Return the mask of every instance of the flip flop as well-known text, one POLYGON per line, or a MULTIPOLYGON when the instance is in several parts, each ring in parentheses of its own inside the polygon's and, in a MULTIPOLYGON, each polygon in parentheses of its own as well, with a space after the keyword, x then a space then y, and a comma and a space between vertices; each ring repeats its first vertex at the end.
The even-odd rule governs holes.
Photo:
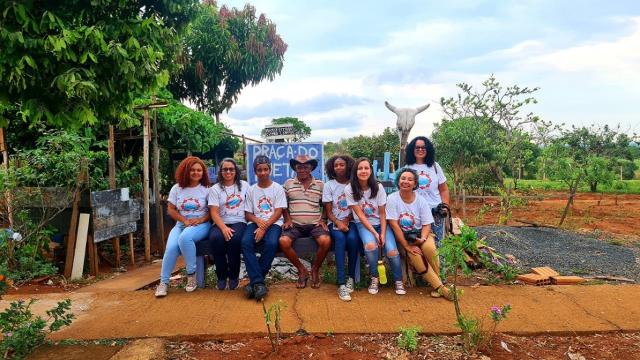
POLYGON ((313 273, 313 271, 311 275, 312 281, 311 287, 314 289, 316 289, 320 288, 321 283, 321 279, 319 273, 313 273))
POLYGON ((308 280, 309 278, 308 274, 303 275, 305 276, 299 276, 297 281, 296 284, 296 288, 301 289, 305 288, 307 285, 308 280))

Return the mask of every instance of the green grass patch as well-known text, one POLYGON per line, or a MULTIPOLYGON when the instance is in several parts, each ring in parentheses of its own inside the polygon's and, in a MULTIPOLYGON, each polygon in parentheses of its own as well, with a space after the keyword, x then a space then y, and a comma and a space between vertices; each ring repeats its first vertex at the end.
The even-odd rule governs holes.
MULTIPOLYGON (((598 193, 636 194, 640 194, 640 180, 617 180, 609 185, 598 184, 598 193)), ((522 190, 536 190, 555 191, 568 192, 568 187, 563 181, 543 180, 523 180, 518 180, 518 188, 522 190)), ((578 190, 578 192, 590 192, 589 186, 587 184, 583 184, 578 190)), ((512 179, 505 180, 512 182, 512 179)))

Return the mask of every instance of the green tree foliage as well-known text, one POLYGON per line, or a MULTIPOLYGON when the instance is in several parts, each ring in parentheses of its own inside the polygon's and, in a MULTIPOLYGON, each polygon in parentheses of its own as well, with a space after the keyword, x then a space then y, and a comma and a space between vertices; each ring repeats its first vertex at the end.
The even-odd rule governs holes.
POLYGON ((452 120, 444 120, 437 125, 432 135, 432 139, 437 150, 437 161, 453 178, 454 192, 459 192, 468 180, 473 180, 472 188, 486 188, 485 184, 477 183, 486 177, 473 176, 479 173, 487 173, 479 167, 487 167, 490 162, 495 160, 497 143, 493 139, 493 134, 501 130, 495 122, 485 118, 474 118, 466 117, 452 120))
POLYGON ((391 161, 397 164, 400 147, 400 141, 395 129, 388 127, 384 129, 383 134, 370 136, 360 135, 345 139, 341 139, 339 143, 342 148, 354 158, 365 157, 372 159, 383 157, 385 152, 389 151, 391 154, 391 161))
POLYGON ((629 137, 615 129, 606 125, 602 127, 575 127, 564 131, 562 136, 555 141, 546 151, 550 160, 550 174, 552 178, 565 182, 569 188, 569 197, 559 224, 562 225, 575 196, 577 190, 581 183, 588 182, 591 190, 595 192, 599 183, 611 183, 615 176, 611 162, 616 157, 631 157, 629 150, 629 137))
POLYGON ((441 98, 440 102, 446 119, 451 120, 461 118, 488 119, 499 125, 502 131, 494 132, 492 139, 499 146, 495 161, 490 164, 495 175, 503 189, 510 193, 511 189, 505 187, 503 167, 508 165, 512 174, 516 174, 519 163, 523 156, 520 152, 525 148, 522 143, 528 141, 528 137, 522 136, 525 131, 525 126, 536 123, 541 119, 531 112, 525 112, 526 106, 538 103, 533 94, 540 88, 521 87, 517 85, 503 87, 492 74, 487 80, 482 83, 482 88, 476 90, 471 85, 464 83, 456 84, 461 92, 454 98, 441 98))
POLYGON ((159 96, 159 100, 168 102, 168 107, 159 109, 157 114, 158 126, 159 143, 162 148, 169 149, 177 149, 189 152, 207 152, 223 140, 223 132, 227 130, 223 124, 215 124, 212 120, 211 116, 199 111, 194 110, 186 106, 174 99, 168 91, 163 91, 159 96))
MULTIPOLYGON (((303 121, 295 117, 283 117, 281 118, 272 119, 271 124, 274 125, 292 124, 294 129, 294 138, 290 141, 294 142, 298 142, 302 141, 310 136, 312 129, 303 121)), ((261 135, 264 139, 265 135, 265 130, 263 128, 261 135)))
POLYGON ((218 10, 214 1, 206 1, 201 6, 195 19, 187 29, 183 42, 184 50, 183 54, 185 65, 184 69, 171 79, 171 92, 181 100, 188 100, 195 104, 199 110, 206 111, 219 119, 219 114, 228 109, 235 103, 242 89, 248 85, 256 85, 265 79, 272 80, 281 72, 287 45, 276 32, 276 26, 263 14, 257 17, 254 7, 248 4, 241 10, 234 8, 230 10, 224 5, 218 10))
POLYGON ((139 0, 123 1, 113 0, 69 1, 4 1, 0 3, 0 41, 2 48, 0 55, 0 126, 4 126, 8 121, 19 117, 32 125, 44 120, 54 126, 77 127, 95 124, 102 121, 114 122, 120 120, 136 123, 138 119, 131 116, 133 101, 137 95, 152 92, 168 83, 169 73, 163 66, 167 61, 166 55, 177 42, 177 29, 184 25, 197 4, 197 0, 161 0, 157 1, 139 0))

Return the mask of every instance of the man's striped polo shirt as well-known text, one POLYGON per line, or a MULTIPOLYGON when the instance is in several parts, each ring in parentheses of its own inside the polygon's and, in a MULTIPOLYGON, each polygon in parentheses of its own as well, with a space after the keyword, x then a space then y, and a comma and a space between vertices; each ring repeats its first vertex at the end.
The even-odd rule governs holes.
POLYGON ((288 204, 288 211, 294 224, 300 225, 313 224, 318 224, 321 217, 321 202, 324 183, 316 179, 312 179, 311 183, 305 191, 303 184, 296 178, 286 180, 284 187, 287 196, 288 204))

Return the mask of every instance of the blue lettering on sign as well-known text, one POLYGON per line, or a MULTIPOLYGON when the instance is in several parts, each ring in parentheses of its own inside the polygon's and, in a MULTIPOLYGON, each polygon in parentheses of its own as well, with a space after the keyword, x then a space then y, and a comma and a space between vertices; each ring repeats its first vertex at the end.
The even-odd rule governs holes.
POLYGON ((289 160, 294 158, 298 155, 307 155, 318 160, 318 165, 312 173, 314 178, 324 180, 323 170, 324 166, 323 147, 323 143, 268 143, 264 144, 247 144, 247 181, 251 184, 255 184, 257 181, 253 167, 253 160, 260 155, 265 155, 271 160, 272 166, 271 176, 272 180, 283 185, 285 181, 295 176, 295 171, 290 167, 289 160))

